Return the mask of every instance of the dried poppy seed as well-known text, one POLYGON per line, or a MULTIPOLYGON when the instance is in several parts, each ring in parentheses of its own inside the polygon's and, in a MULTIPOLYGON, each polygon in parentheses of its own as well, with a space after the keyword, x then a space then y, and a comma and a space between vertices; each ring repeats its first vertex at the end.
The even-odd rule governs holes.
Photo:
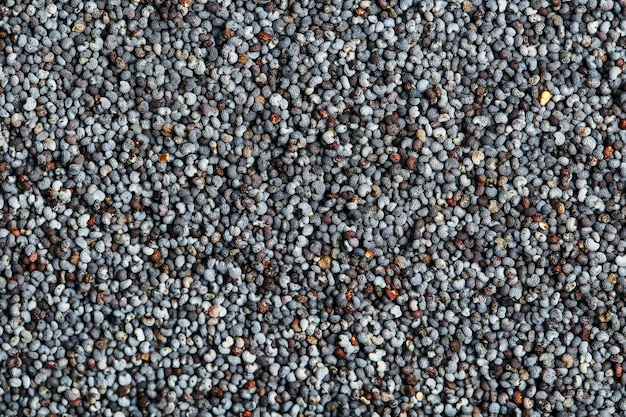
POLYGON ((323 257, 318 261, 318 267, 319 265, 320 269, 325 270, 329 268, 331 264, 331 260, 330 256, 327 255, 323 257))

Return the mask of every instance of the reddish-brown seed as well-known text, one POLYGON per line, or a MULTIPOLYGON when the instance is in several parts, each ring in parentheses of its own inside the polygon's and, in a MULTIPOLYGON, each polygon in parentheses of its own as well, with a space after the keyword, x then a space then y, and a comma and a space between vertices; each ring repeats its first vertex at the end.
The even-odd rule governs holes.
POLYGON ((616 363, 615 366, 615 376, 618 378, 622 378, 623 373, 622 364, 618 363, 616 363))
POLYGON ((268 33, 264 32, 260 32, 258 35, 258 37, 260 41, 265 43, 269 42, 272 38, 272 35, 268 33))
POLYGON ((394 289, 387 289, 385 290, 385 294, 390 300, 394 300, 398 297, 399 293, 398 290, 394 289))
POLYGON ((104 302, 105 297, 109 294, 107 294, 103 292, 99 292, 97 295, 96 299, 97 303, 101 305, 105 303, 104 302))
POLYGON ((607 159, 611 158, 614 152, 614 150, 612 146, 610 145, 608 145, 604 147, 604 149, 603 154, 605 159, 607 159))
POLYGON ((350 239, 355 237, 356 236, 356 232, 352 230, 348 230, 343 233, 344 237, 344 239, 350 239))
POLYGON ((80 253, 77 251, 75 251, 70 258, 70 262, 72 265, 76 265, 79 263, 80 259, 80 253))
POLYGON ((621 119, 619 123, 619 127, 622 129, 626 129, 626 118, 622 119, 621 119))
POLYGON ((211 389, 210 393, 211 395, 220 399, 222 399, 224 395, 224 393, 220 388, 216 387, 215 387, 211 389))
POLYGON ((399 162, 401 158, 399 154, 397 153, 392 153, 389 157, 390 160, 395 163, 399 162))
POLYGON ((28 179, 29 178, 24 175, 20 175, 19 178, 20 183, 24 189, 28 191, 29 190, 33 187, 32 186, 28 180, 28 179))
POLYGON ((223 35, 226 40, 231 39, 235 34, 233 30, 228 28, 223 31, 223 35))
POLYGON ((268 311, 272 303, 267 300, 262 300, 262 301, 258 303, 258 310, 260 313, 264 313, 268 311))
POLYGON ((581 333, 581 339, 584 341, 589 341, 590 337, 590 329, 586 327, 584 327, 581 333))
POLYGON ((417 158, 413 156, 410 156, 407 158, 406 165, 409 170, 414 170, 417 164, 417 158))
POLYGON ((551 244, 555 244, 559 243, 560 239, 561 238, 557 235, 551 234, 548 238, 548 242, 551 244))
POLYGON ((162 257, 161 252, 159 249, 155 249, 153 253, 150 256, 150 260, 155 263, 160 261, 162 257))

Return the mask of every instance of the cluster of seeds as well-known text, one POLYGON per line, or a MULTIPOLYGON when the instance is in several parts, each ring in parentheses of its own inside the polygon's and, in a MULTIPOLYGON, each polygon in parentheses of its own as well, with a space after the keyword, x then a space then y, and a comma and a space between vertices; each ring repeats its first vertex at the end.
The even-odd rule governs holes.
POLYGON ((626 160, 621 153, 626 135, 626 3, 622 0, 461 0, 179 0, 3 0, 0 10, 0 411, 2 416, 434 416, 611 416, 626 413, 623 367, 626 339, 626 160))

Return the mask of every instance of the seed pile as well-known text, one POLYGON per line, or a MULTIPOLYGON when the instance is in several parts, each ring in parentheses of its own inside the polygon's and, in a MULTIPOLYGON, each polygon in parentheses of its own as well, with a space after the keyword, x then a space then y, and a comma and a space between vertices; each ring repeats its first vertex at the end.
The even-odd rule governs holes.
POLYGON ((17 416, 412 416, 428 415, 611 416, 626 412, 622 352, 626 342, 626 259, 624 138, 626 17, 623 0, 546 1, 268 0, 3 1, 0 14, 0 415, 17 416))

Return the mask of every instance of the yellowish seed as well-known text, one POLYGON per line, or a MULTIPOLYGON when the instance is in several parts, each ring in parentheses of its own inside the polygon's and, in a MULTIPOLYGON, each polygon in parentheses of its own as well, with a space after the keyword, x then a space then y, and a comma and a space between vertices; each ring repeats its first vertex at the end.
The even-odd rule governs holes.
POLYGON ((561 359, 563 363, 566 368, 571 368, 574 364, 575 363, 574 359, 572 355, 568 353, 565 353, 561 358, 561 359))
POLYGON ((476 151, 472 151, 470 155, 472 161, 474 165, 479 165, 485 158, 485 156, 483 152, 479 150, 474 150, 476 151))
POLYGON ((495 200, 490 200, 488 206, 488 208, 491 213, 495 213, 499 211, 500 208, 498 202, 495 200))
POLYGON ((325 270, 329 268, 331 264, 331 260, 330 256, 327 255, 323 257, 318 261, 318 267, 319 265, 320 269, 325 270))
POLYGON ((122 69, 126 69, 128 68, 127 64, 123 58, 121 57, 117 57, 115 63, 117 68, 122 69))
POLYGON ((170 157, 169 153, 158 154, 158 162, 162 163, 164 162, 168 162, 170 161, 170 157))
POLYGON ((556 208, 557 214, 560 215, 564 213, 565 211, 565 207, 563 203, 559 201, 558 203, 557 201, 556 208))
POLYGON ((605 323, 609 322, 612 318, 613 317, 613 313, 609 311, 606 311, 598 316, 599 320, 601 323, 605 323))
POLYGON ((464 0, 462 3, 462 9, 465 13, 469 13, 472 12, 474 6, 473 6, 472 2, 468 0, 464 0))
POLYGON ((551 93, 548 91, 546 90, 542 92, 540 98, 540 103, 543 107, 544 106, 549 102, 551 98, 551 93))
POLYGON ((376 184, 374 184, 373 186, 372 184, 371 195, 375 198, 377 198, 381 196, 382 195, 382 191, 380 187, 376 184))
POLYGON ((250 57, 246 54, 239 54, 238 59, 238 64, 243 65, 244 65, 248 62, 249 58, 250 57))
POLYGON ((418 129, 416 133, 416 138, 423 143, 426 141, 426 134, 425 130, 422 129, 418 129))
POLYGON ((505 250, 508 246, 508 245, 505 239, 501 237, 498 237, 494 239, 494 243, 497 245, 498 249, 505 250))
POLYGON ((79 22, 75 24, 72 29, 73 32, 80 32, 84 31, 85 27, 86 27, 84 23, 83 22, 79 22))
POLYGON ((171 137, 173 132, 173 125, 168 124, 162 127, 162 134, 167 137, 171 137))

